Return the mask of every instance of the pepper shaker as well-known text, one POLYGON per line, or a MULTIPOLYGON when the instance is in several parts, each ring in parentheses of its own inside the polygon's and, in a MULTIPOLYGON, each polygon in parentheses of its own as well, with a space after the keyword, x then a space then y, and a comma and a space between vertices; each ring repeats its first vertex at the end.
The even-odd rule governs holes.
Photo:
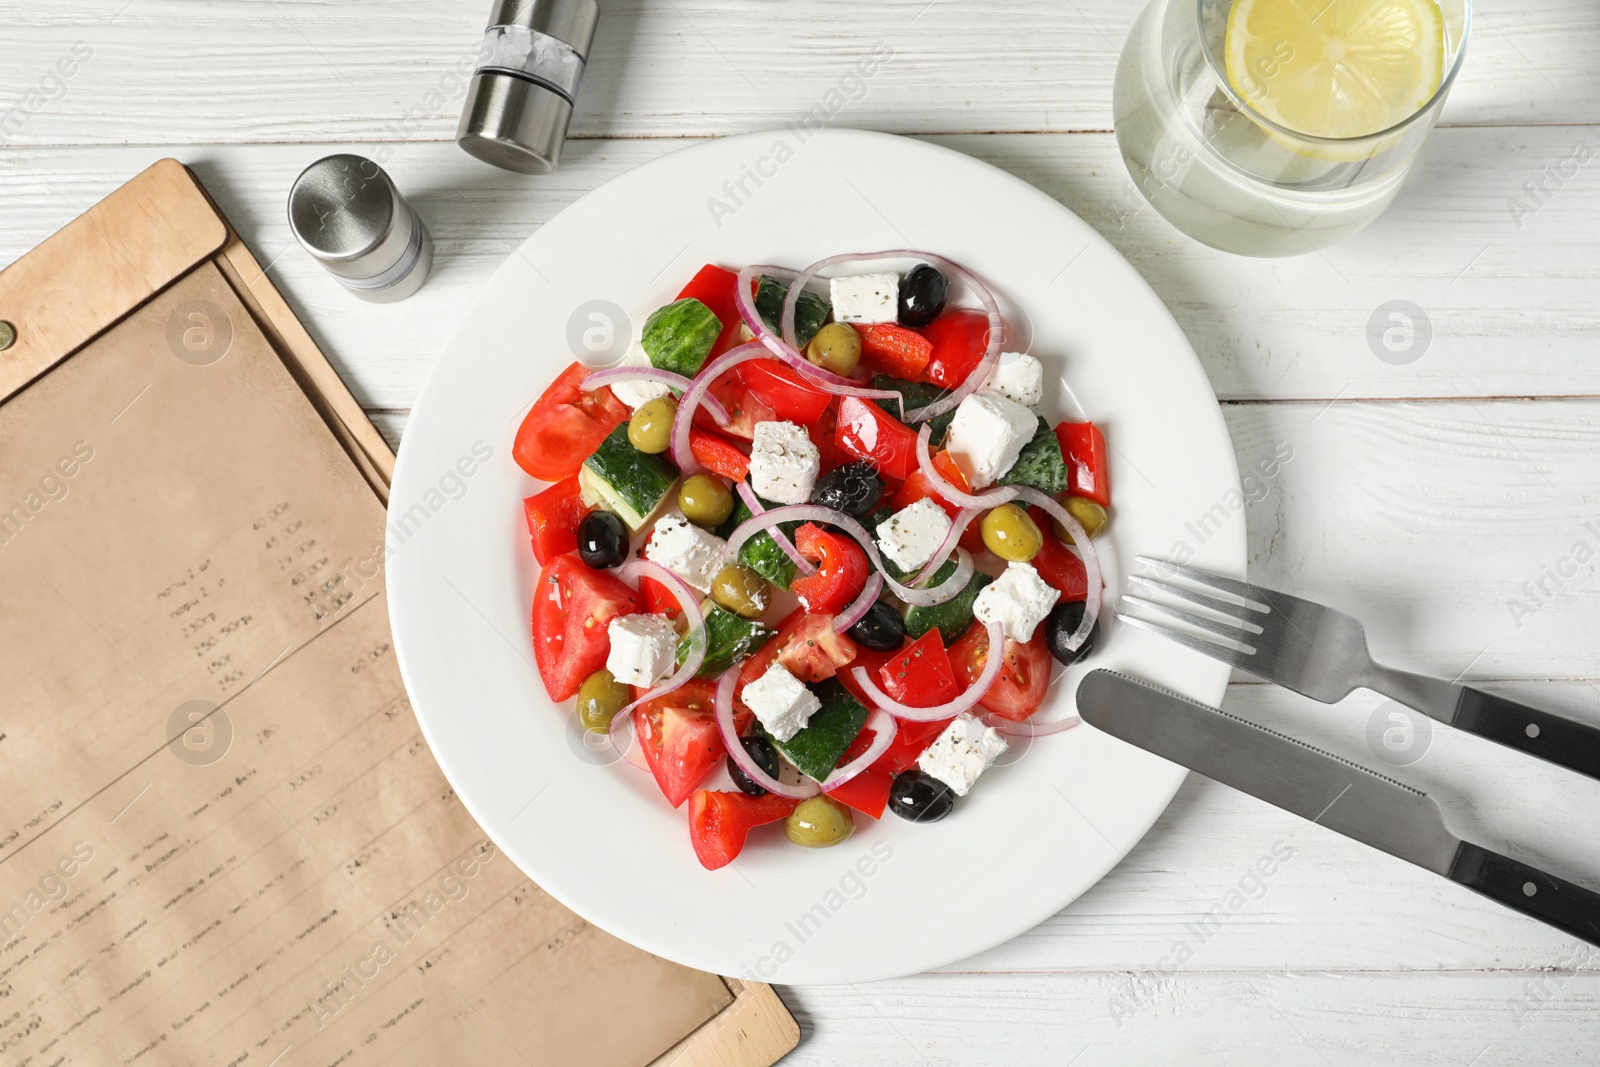
POLYGON ((457 143, 471 155, 501 168, 528 174, 546 174, 557 166, 599 15, 598 0, 495 0, 457 130, 457 143))
POLYGON ((433 255, 433 241, 416 211, 403 198, 385 171, 376 162, 355 154, 337 154, 315 161, 296 180, 289 195, 288 218, 297 241, 324 267, 357 296, 373 302, 396 302, 416 292, 427 278, 433 255))

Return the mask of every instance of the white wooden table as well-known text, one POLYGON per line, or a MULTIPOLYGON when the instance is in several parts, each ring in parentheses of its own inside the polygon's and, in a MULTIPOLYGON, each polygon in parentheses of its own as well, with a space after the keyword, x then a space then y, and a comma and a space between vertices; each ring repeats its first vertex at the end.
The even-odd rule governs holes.
MULTIPOLYGON (((399 441, 412 398, 438 347, 490 269, 543 221, 604 180, 695 139, 774 126, 807 112, 875 42, 895 52, 836 122, 927 137, 990 161, 1042 187, 1101 231, 1143 272, 1183 324, 1221 398, 1242 469, 1286 444, 1294 456, 1248 508, 1251 575, 1361 614, 1378 653, 1600 722, 1600 577, 1600 256, 1600 11, 1591 0, 1487 0, 1477 14, 1465 72, 1406 192, 1376 226, 1320 256, 1257 262, 1213 252, 1175 232, 1133 195, 1111 134, 1111 73, 1139 0, 607 0, 563 167, 547 179, 519 178, 472 161, 452 144, 462 90, 449 69, 477 46, 487 5, 435 0, 0 0, 0 262, 11 261, 151 161, 170 154, 194 166, 391 440, 399 441), (306 163, 333 150, 392 148, 388 168, 433 228, 437 272, 418 297, 384 308, 354 301, 292 244, 283 209, 289 182, 306 163), (1405 366, 1378 359, 1366 338, 1373 310, 1395 298, 1418 304, 1432 326, 1429 347, 1405 366), (66 79, 49 73, 76 46, 80 62, 66 79)), ((864 987, 785 990, 807 1033, 791 1064, 1538 1064, 1600 1062, 1600 984, 1594 951, 1456 887, 1204 780, 1191 778, 1147 838, 1095 889, 1030 934, 937 973, 864 987), (1197 925, 1279 841, 1294 851, 1222 924, 1197 925)), ((1443 796, 1459 827, 1576 879, 1600 883, 1600 785, 1440 730, 1408 776, 1443 796)), ((1227 707, 1264 722, 1289 721, 1337 751, 1381 768, 1365 738, 1380 701, 1363 695, 1330 709, 1239 678, 1227 707)))

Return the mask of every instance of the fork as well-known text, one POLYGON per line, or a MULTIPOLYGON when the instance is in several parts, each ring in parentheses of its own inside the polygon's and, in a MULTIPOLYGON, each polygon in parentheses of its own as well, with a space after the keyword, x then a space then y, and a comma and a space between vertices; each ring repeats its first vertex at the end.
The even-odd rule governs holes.
POLYGON ((1600 778, 1600 730, 1471 687, 1385 666, 1372 660, 1360 620, 1299 597, 1162 560, 1139 556, 1137 562, 1246 601, 1243 605, 1153 578, 1129 575, 1141 587, 1217 613, 1218 619, 1125 593, 1121 599, 1140 610, 1156 612, 1233 643, 1234 647, 1126 613, 1119 620, 1155 633, 1322 703, 1337 703, 1357 688, 1371 689, 1445 724, 1595 778, 1600 778))

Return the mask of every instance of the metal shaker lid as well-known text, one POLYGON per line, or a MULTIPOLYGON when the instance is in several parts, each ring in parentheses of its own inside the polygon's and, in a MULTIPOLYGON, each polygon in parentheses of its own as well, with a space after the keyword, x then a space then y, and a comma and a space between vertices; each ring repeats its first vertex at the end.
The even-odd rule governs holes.
POLYGON ((290 225, 299 243, 332 273, 348 280, 370 279, 384 274, 406 258, 418 221, 383 169, 370 159, 354 154, 335 154, 316 161, 303 171, 290 190, 288 209, 290 225))
POLYGON ((457 142, 468 153, 502 168, 535 175, 551 171, 558 162, 599 15, 598 0, 495 0, 457 132, 457 142))

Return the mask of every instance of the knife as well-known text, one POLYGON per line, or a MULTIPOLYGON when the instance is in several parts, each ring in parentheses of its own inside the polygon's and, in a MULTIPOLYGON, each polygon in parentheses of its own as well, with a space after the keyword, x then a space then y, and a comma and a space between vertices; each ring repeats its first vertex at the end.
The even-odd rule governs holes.
POLYGON ((1459 838, 1448 828, 1439 804, 1424 792, 1278 732, 1120 674, 1100 668, 1083 678, 1076 695, 1080 717, 1100 730, 1217 781, 1456 882, 1502 904, 1592 944, 1600 945, 1600 895, 1521 861, 1459 838))

